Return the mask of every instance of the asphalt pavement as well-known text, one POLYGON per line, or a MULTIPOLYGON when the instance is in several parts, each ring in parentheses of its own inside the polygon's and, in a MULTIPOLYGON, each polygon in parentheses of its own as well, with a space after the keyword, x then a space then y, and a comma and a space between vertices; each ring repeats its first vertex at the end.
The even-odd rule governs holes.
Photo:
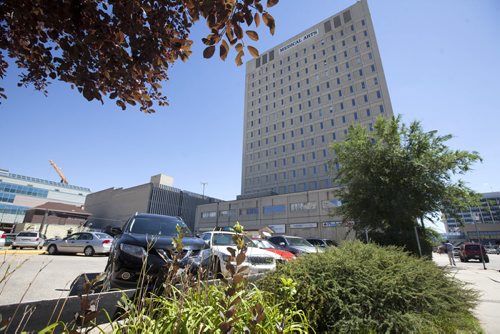
POLYGON ((436 264, 448 267, 453 275, 458 279, 466 283, 471 287, 479 291, 481 295, 478 306, 475 308, 474 313, 479 320, 483 328, 487 334, 496 334, 500 332, 500 255, 493 254, 489 254, 490 263, 486 263, 486 270, 484 270, 482 263, 477 261, 462 262, 455 256, 456 266, 450 266, 447 254, 438 254, 434 253, 433 258, 436 264))
POLYGON ((0 305, 12 304, 27 301, 33 301, 58 298, 64 298, 68 295, 71 284, 76 277, 83 273, 94 273, 104 271, 107 260, 107 256, 102 256, 86 257, 83 255, 56 255, 52 256, 36 251, 23 250, 12 251, 0 251, 0 282, 0 301, 0 305), (6 272, 13 272, 5 280, 4 277, 6 272))

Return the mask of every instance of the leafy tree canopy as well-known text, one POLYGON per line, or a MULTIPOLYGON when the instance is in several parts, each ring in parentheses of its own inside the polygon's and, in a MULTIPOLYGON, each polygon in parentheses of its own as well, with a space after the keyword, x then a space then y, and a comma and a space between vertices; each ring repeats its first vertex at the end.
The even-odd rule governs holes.
MULTIPOLYGON (((96 99, 102 102, 105 95, 114 100, 124 111, 127 105, 139 105, 142 112, 154 112, 154 103, 162 107, 169 104, 162 90, 161 82, 168 79, 167 73, 170 65, 180 58, 183 62, 190 56, 192 42, 189 38, 192 25, 201 19, 207 22, 210 33, 202 40, 207 46, 203 53, 205 58, 212 57, 218 45, 220 59, 225 60, 231 47, 237 51, 235 62, 240 66, 246 49, 253 57, 258 57, 258 49, 244 43, 245 36, 254 41, 258 40, 258 33, 252 30, 244 31, 242 27, 259 26, 261 19, 274 35, 275 19, 265 10, 261 0, 57 0, 53 1, 35 0, 6 0, 0 2, 0 77, 4 79, 8 65, 6 57, 14 59, 18 67, 23 69, 18 86, 32 86, 46 94, 49 81, 58 79, 71 84, 89 101, 96 99)), ((267 8, 274 6, 280 0, 267 0, 267 8)), ((0 98, 6 98, 4 89, 0 87, 0 98)))
POLYGON ((389 119, 380 117, 376 121, 373 133, 361 126, 351 127, 345 141, 331 144, 331 148, 336 155, 334 162, 341 165, 335 180, 340 186, 339 195, 343 205, 337 211, 347 219, 355 222, 354 227, 358 232, 370 231, 371 236, 380 242, 406 246, 409 240, 415 241, 414 228, 417 224, 417 219, 435 219, 440 211, 453 215, 453 208, 463 208, 477 201, 477 195, 460 180, 454 181, 454 175, 467 173, 473 163, 481 159, 478 153, 451 149, 445 144, 453 137, 451 135, 439 136, 436 131, 424 132, 420 123, 415 121, 408 126, 404 125, 399 117, 389 119))

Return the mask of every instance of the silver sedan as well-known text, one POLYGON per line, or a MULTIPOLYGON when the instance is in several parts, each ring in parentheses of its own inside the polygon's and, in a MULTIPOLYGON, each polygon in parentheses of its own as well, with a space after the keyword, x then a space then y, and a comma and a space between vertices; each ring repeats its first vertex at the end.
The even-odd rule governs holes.
POLYGON ((58 253, 84 253, 85 256, 92 256, 95 254, 109 254, 113 238, 109 234, 98 232, 83 232, 70 235, 63 239, 51 241, 48 245, 47 251, 50 255, 54 255, 58 253))

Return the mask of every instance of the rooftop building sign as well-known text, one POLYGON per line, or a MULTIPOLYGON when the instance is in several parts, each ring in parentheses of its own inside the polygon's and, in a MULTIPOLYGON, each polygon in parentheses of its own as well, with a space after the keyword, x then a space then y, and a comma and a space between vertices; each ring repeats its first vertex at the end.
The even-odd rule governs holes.
POLYGON ((304 41, 315 36, 319 33, 318 29, 315 30, 310 32, 309 32, 288 44, 280 48, 279 51, 280 54, 298 45, 304 41))

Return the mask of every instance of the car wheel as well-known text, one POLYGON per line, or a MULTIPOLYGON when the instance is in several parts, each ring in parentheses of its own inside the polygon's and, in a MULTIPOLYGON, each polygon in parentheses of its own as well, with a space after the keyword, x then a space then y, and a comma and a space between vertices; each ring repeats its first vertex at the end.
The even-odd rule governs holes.
POLYGON ((57 247, 54 245, 50 245, 47 250, 48 254, 51 255, 56 255, 57 253, 57 247))
POLYGON ((108 261, 104 271, 104 278, 102 282, 102 288, 101 292, 106 292, 110 291, 113 287, 112 286, 112 277, 114 262, 109 260, 108 261))
POLYGON ((92 248, 94 247, 89 246, 84 249, 84 255, 87 256, 93 256, 95 253, 94 249, 92 248))
POLYGON ((215 255, 212 259, 210 267, 210 270, 209 270, 212 275, 213 279, 222 279, 223 277, 221 266, 221 262, 219 258, 216 256, 215 255))
POLYGON ((10 247, 14 250, 17 249, 17 246, 12 246, 10 247))
POLYGON ((465 259, 461 257, 460 256, 460 261, 463 262, 465 262, 465 259))
POLYGON ((468 258, 466 257, 464 257, 464 262, 468 262, 468 258))
POLYGON ((485 263, 489 263, 489 258, 487 255, 484 259, 485 263))

